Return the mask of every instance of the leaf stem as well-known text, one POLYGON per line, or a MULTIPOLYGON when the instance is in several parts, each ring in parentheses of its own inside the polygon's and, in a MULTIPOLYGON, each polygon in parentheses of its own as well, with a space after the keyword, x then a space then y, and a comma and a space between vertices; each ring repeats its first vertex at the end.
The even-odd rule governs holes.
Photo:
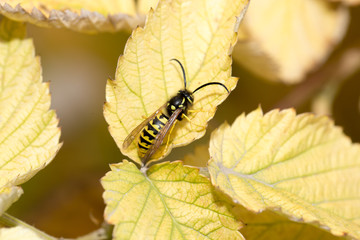
POLYGON ((359 69, 360 63, 360 45, 358 39, 355 39, 358 41, 353 41, 343 50, 341 50, 333 55, 326 63, 326 64, 317 71, 311 74, 291 92, 275 105, 273 108, 278 108, 282 109, 292 107, 297 107, 307 101, 316 93, 320 91, 323 87, 332 82, 335 83, 340 83, 345 80, 359 69))
POLYGON ((43 239, 50 240, 55 240, 56 238, 51 236, 28 224, 6 213, 3 213, 0 217, 0 225, 2 225, 8 227, 12 227, 21 226, 29 229, 36 233, 37 235, 43 239))

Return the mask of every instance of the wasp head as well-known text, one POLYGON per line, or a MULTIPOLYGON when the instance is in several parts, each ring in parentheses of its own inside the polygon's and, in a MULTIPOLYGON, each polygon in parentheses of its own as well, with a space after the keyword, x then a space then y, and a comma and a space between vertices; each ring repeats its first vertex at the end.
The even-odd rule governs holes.
POLYGON ((167 112, 170 117, 176 109, 182 109, 182 111, 179 115, 177 119, 180 120, 182 120, 182 116, 183 114, 187 114, 187 110, 189 106, 193 104, 194 99, 193 94, 185 89, 184 90, 180 90, 175 96, 171 98, 167 105, 167 112))

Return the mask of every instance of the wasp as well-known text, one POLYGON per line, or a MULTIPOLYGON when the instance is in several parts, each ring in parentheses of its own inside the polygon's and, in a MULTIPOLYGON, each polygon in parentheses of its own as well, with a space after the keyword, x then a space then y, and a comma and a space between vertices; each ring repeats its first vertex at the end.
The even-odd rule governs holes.
POLYGON ((201 85, 192 92, 186 89, 186 77, 184 68, 180 61, 176 59, 171 59, 179 64, 182 70, 184 83, 184 89, 179 90, 177 94, 168 101, 136 127, 126 138, 123 143, 123 149, 126 150, 138 135, 140 133, 137 144, 138 148, 138 154, 144 165, 158 149, 161 145, 166 135, 176 122, 176 120, 181 121, 184 117, 188 119, 186 116, 189 108, 194 102, 194 93, 203 88, 210 85, 219 85, 225 88, 225 89, 229 94, 229 91, 225 85, 219 82, 211 82, 201 85))

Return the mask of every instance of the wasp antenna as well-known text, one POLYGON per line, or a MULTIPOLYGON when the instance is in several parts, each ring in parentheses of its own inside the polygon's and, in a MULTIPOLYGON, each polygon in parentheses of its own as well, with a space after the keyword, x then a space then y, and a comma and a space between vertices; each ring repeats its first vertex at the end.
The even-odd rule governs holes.
POLYGON ((169 60, 172 61, 173 60, 177 62, 178 62, 181 68, 183 73, 184 84, 185 90, 186 88, 186 78, 185 71, 182 64, 181 63, 178 59, 172 58, 174 59, 169 60))
POLYGON ((229 91, 227 87, 223 84, 219 82, 211 82, 204 84, 200 86, 192 92, 194 93, 204 87, 211 85, 220 85, 225 88, 228 93, 229 93, 229 91))

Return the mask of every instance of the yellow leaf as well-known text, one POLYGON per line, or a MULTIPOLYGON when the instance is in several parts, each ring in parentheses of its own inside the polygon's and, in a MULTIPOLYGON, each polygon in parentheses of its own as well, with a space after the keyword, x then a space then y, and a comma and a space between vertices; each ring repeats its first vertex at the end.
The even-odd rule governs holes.
POLYGON ((0 189, 0 216, 11 206, 13 202, 17 201, 20 196, 23 192, 23 190, 19 187, 15 187, 17 186, 8 188, 4 187, 0 189))
POLYGON ((0 156, 0 189, 22 184, 43 168, 52 160, 59 148, 60 129, 57 127, 58 121, 54 111, 50 110, 50 99, 48 83, 42 83, 41 69, 39 57, 35 57, 33 42, 29 39, 16 38, 15 36, 23 35, 18 28, 25 29, 22 24, 11 22, 4 17, 0 24, 0 36, 12 36, 15 38, 9 39, 2 39, 0 42, 0 156), (4 31, 10 31, 5 34, 4 31))
POLYGON ((111 170, 102 180, 102 184, 105 189, 103 196, 106 202, 105 219, 110 223, 115 225, 113 237, 117 239, 237 239, 243 239, 238 231, 240 224, 234 218, 229 210, 231 206, 214 193, 214 189, 207 178, 199 175, 197 168, 185 167, 179 162, 157 164, 153 166, 144 175, 134 164, 124 160, 122 163, 111 165, 111 170))
POLYGON ((272 111, 264 115, 260 108, 252 113, 238 117, 232 126, 224 124, 212 134, 210 145, 210 153, 209 170, 213 184, 230 196, 234 201, 253 211, 258 212, 269 209, 283 213, 291 219, 314 224, 330 230, 332 234, 339 236, 348 235, 359 238, 360 234, 359 220, 360 216, 360 146, 352 143, 342 132, 340 128, 334 127, 333 122, 326 117, 316 117, 310 114, 303 114, 296 116, 294 110, 272 111))
POLYGON ((13 240, 25 239, 28 240, 45 240, 50 238, 40 237, 35 231, 33 231, 29 228, 21 226, 15 226, 17 227, 7 228, 0 228, 0 239, 13 240))
MULTIPOLYGON (((124 55, 119 58, 115 80, 109 80, 106 89, 106 101, 104 115, 109 125, 109 130, 122 152, 139 163, 136 140, 125 152, 122 146, 124 140, 132 130, 164 104, 180 90, 185 88, 181 69, 177 62, 169 60, 177 58, 184 67, 187 79, 187 89, 192 92, 198 87, 209 82, 220 82, 225 84, 228 89, 234 89, 237 79, 231 76, 231 59, 229 55, 229 50, 236 40, 236 34, 234 30, 238 25, 235 16, 243 15, 248 1, 215 0, 183 1, 179 0, 169 1, 161 0, 155 11, 149 13, 145 28, 136 28, 126 45, 124 55)), ((196 111, 188 114, 191 123, 185 120, 177 123, 170 137, 170 145, 167 151, 160 150, 153 158, 157 159, 164 156, 174 147, 185 145, 204 135, 207 122, 213 117, 217 105, 221 103, 228 95, 224 88, 214 85, 201 90, 194 95, 194 104, 189 108, 196 111)))
POLYGON ((151 8, 155 9, 157 4, 160 1, 158 0, 138 0, 137 3, 137 8, 139 13, 143 14, 147 14, 149 12, 150 8, 151 8))
POLYGON ((313 70, 323 62, 337 43, 342 39, 347 28, 348 18, 348 9, 342 6, 336 7, 328 2, 323 0, 257 0, 251 2, 248 13, 244 19, 240 29, 241 34, 241 39, 235 48, 233 56, 236 61, 242 64, 256 74, 266 79, 288 83, 295 83, 301 81, 308 72, 313 70))
POLYGON ((0 0, 0 13, 12 19, 19 21, 27 21, 38 26, 43 27, 68 28, 77 31, 90 33, 101 32, 113 32, 123 28, 132 29, 143 22, 141 17, 136 15, 135 4, 134 0, 104 0, 100 1, 84 0, 60 1, 44 0, 40 1, 26 0, 0 0))
POLYGON ((344 238, 334 236, 324 230, 311 225, 299 222, 290 221, 287 217, 283 216, 271 211, 267 210, 258 214, 243 209, 239 212, 239 216, 241 216, 241 220, 244 220, 244 227, 240 231, 247 240, 269 240, 267 239, 276 240, 290 240, 288 239, 305 240, 313 239, 322 240, 339 240, 344 238))

